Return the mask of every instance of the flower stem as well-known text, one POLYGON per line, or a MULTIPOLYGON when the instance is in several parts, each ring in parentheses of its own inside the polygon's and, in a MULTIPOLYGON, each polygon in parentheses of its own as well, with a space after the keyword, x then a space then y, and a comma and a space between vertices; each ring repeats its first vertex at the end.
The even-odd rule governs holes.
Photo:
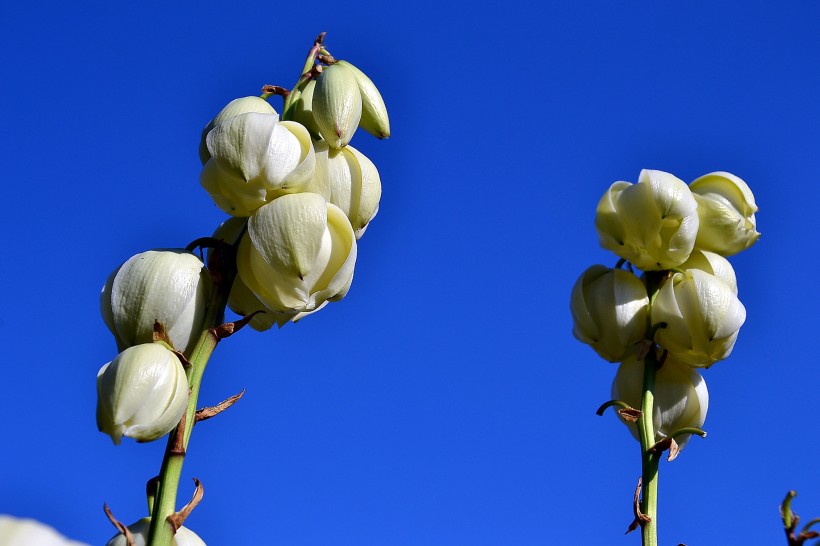
POLYGON ((311 70, 312 72, 317 57, 323 50, 323 42, 325 33, 323 31, 316 39, 308 54, 299 79, 288 96, 285 97, 281 119, 286 120, 291 119, 291 109, 296 100, 299 98, 305 85, 310 78, 311 70))
POLYGON ((186 371, 190 393, 186 411, 177 427, 170 434, 163 459, 159 477, 158 489, 151 516, 151 526, 149 532, 148 546, 172 546, 175 530, 167 518, 176 512, 176 500, 180 478, 187 448, 196 418, 197 402, 202 379, 206 366, 219 341, 213 328, 221 324, 235 273, 235 248, 228 245, 214 248, 209 265, 209 269, 215 280, 213 293, 208 305, 203 323, 205 328, 188 358, 191 365, 186 371))
POLYGON ((641 512, 646 518, 641 525, 643 546, 657 546, 657 506, 659 453, 653 453, 648 450, 655 444, 654 425, 653 421, 654 411, 654 400, 655 378, 658 364, 654 349, 650 350, 644 361, 643 392, 641 411, 641 416, 638 421, 642 458, 642 485, 641 512))

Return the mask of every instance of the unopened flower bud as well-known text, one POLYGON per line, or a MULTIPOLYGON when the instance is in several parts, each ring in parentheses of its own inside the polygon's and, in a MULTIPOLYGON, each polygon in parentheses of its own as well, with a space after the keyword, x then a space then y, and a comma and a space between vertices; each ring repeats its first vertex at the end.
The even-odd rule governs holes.
POLYGON ((88 546, 87 544, 67 539, 51 527, 31 519, 21 519, 0 514, 0 546, 88 546))
POLYGON ((199 154, 203 166, 211 156, 207 146, 207 135, 214 127, 228 119, 244 113, 258 113, 275 115, 278 120, 278 115, 274 108, 263 98, 256 96, 250 96, 233 100, 220 111, 215 118, 208 123, 203 130, 199 147, 199 154))
POLYGON ((334 64, 324 68, 319 76, 314 90, 312 108, 314 118, 321 134, 331 148, 342 148, 348 144, 360 122, 362 115, 362 99, 355 73, 344 65, 334 64))
MULTIPOLYGON (((151 518, 146 517, 129 526, 128 529, 134 540, 134 546, 146 546, 150 529, 151 518)), ((185 527, 180 527, 176 532, 172 541, 173 546, 206 546, 205 542, 195 533, 185 527)), ((118 533, 107 542, 105 546, 127 546, 127 541, 125 535, 118 533)))
POLYGON ((619 269, 611 269, 601 265, 595 265, 586 270, 573 287, 570 306, 574 322, 573 334, 579 340, 589 345, 603 358, 611 362, 622 360, 639 340, 644 337, 646 330, 646 321, 649 302, 646 289, 642 281, 631 272, 619 269))
POLYGON ((733 268, 728 260, 719 254, 695 248, 687 261, 680 265, 679 269, 685 270, 690 269, 698 269, 718 277, 731 287, 734 293, 738 294, 737 282, 736 275, 733 268))
POLYGON ((598 204, 595 223, 601 246, 615 253, 644 271, 670 269, 678 266, 688 258, 694 246, 698 230, 697 204, 688 186, 682 181, 669 173, 653 170, 642 170, 638 183, 618 182, 613 184, 598 204))
MULTIPOLYGON (((709 399, 706 384, 702 377, 696 370, 669 359, 657 370, 655 380, 653 422, 656 442, 664 439, 682 429, 691 427, 701 428, 705 422, 709 399)), ((612 398, 624 402, 637 409, 641 408, 643 388, 644 362, 633 355, 620 364, 612 388, 612 398)), ((636 423, 626 421, 619 416, 635 438, 640 439, 636 423)), ((680 449, 684 447, 692 435, 687 433, 674 438, 680 449)))
POLYGON ((305 313, 316 311, 326 302, 341 299, 347 292, 352 281, 357 249, 355 235, 349 222, 343 211, 316 193, 300 193, 280 197, 261 208, 248 221, 248 231, 238 248, 237 267, 240 278, 251 292, 269 309, 290 315, 294 321, 305 313))
POLYGON ((746 318, 745 308, 729 285, 717 277, 698 269, 689 269, 682 273, 676 273, 662 284, 652 307, 651 316, 653 324, 666 323, 665 327, 657 329, 655 341, 674 358, 687 365, 697 367, 707 367, 730 355, 739 331, 746 318))
POLYGON ((338 149, 329 148, 326 143, 316 142, 316 177, 324 182, 321 185, 328 194, 323 196, 330 202, 338 206, 347 216, 355 232, 357 239, 361 238, 370 222, 378 211, 381 194, 380 176, 374 164, 363 154, 351 146, 338 149))
POLYGON ((390 137, 390 128, 387 110, 384 102, 375 84, 359 69, 347 61, 341 60, 336 63, 350 69, 353 73, 359 86, 362 102, 362 114, 359 126, 369 133, 381 139, 390 137))
POLYGON ((316 84, 316 79, 309 79, 301 90, 296 92, 300 93, 290 108, 288 118, 303 125, 310 133, 313 140, 318 140, 322 138, 319 128, 314 118, 313 109, 313 97, 316 84))
POLYGON ((690 183, 690 188, 698 204, 697 212, 700 220, 696 243, 697 247, 715 252, 724 256, 731 256, 749 247, 757 241, 760 236, 756 229, 755 213, 758 209, 751 189, 741 178, 726 172, 714 172, 701 177, 690 183))
POLYGON ((301 124, 291 121, 278 121, 278 116, 258 113, 247 113, 229 118, 215 127, 207 136, 207 145, 211 157, 205 165, 200 176, 201 183, 220 209, 233 216, 249 216, 258 208, 282 194, 308 190, 314 174, 315 156, 309 133, 301 124))
POLYGON ((144 252, 133 256, 110 275, 101 293, 100 303, 103 320, 115 337, 119 352, 134 345, 152 342, 155 321, 161 322, 175 350, 185 352, 195 344, 201 333, 206 305, 213 289, 212 278, 198 257, 183 249, 161 249, 144 252))
POLYGON ((99 370, 97 381, 97 424, 99 430, 111 436, 115 444, 119 444, 123 435, 141 442, 153 441, 170 432, 182 418, 188 402, 188 384, 184 369, 177 355, 160 343, 147 343, 128 348, 99 370))

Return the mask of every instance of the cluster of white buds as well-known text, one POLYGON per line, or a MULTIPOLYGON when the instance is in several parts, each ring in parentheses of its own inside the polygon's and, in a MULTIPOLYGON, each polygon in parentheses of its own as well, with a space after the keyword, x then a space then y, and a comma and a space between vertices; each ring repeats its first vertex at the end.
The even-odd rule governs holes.
POLYGON ((110 435, 115 443, 119 444, 123 436, 142 442, 158 439, 174 428, 184 412, 188 398, 188 384, 181 360, 171 349, 183 352, 190 350, 201 334, 206 306, 214 288, 211 276, 198 257, 182 248, 146 251, 130 258, 110 275, 101 293, 101 314, 116 341, 120 354, 99 370, 97 381, 98 396, 97 409, 97 424, 100 431, 110 435), (162 325, 166 342, 154 343, 155 327, 158 323, 162 325))
MULTIPOLYGON (((274 86, 263 87, 263 96, 234 99, 204 127, 198 152, 203 166, 199 181, 218 207, 230 215, 212 237, 196 241, 188 248, 211 247, 207 268, 200 257, 185 249, 161 249, 136 254, 115 270, 104 285, 100 302, 103 319, 115 338, 119 354, 100 369, 97 379, 97 426, 118 444, 124 436, 145 443, 177 430, 171 440, 186 444, 191 417, 199 387, 194 374, 201 373, 215 342, 247 323, 260 331, 304 317, 345 296, 351 286, 357 254, 357 243, 378 211, 382 185, 375 164, 349 144, 358 126, 380 138, 390 137, 387 109, 374 83, 352 64, 334 59, 323 46, 323 33, 315 42, 293 92, 274 86), (266 100, 275 94, 286 96, 282 118, 266 100), (244 318, 234 323, 219 325, 226 305, 244 318)), ((154 527, 148 517, 127 528, 109 516, 121 532, 107 543, 144 545, 149 535, 165 534, 158 515, 154 527)), ((197 546, 205 544, 191 531, 175 525, 174 545, 197 546)), ((222 411, 224 403, 206 410, 222 411)), ((159 486, 159 496, 170 489, 159 486)))
POLYGON ((383 139, 390 135, 388 116, 382 97, 371 80, 351 64, 326 55, 317 58, 328 65, 316 64, 306 71, 286 100, 283 118, 261 97, 246 97, 232 101, 204 128, 200 150, 203 165, 201 183, 219 208, 232 216, 213 236, 230 244, 237 244, 237 275, 229 301, 230 308, 242 316, 263 310, 249 324, 259 331, 300 319, 345 296, 351 285, 357 253, 357 243, 378 211, 381 189, 380 175, 372 161, 348 144, 358 126, 383 139))
MULTIPOLYGON (((644 357, 654 351, 652 361, 662 363, 656 374, 654 421, 657 442, 680 429, 702 427, 708 406, 706 385, 696 368, 706 368, 730 355, 747 313, 739 299, 735 273, 727 258, 753 245, 760 236, 756 229, 754 196, 744 180, 725 172, 708 173, 688 185, 671 174, 661 171, 643 170, 637 183, 615 182, 598 203, 595 222, 601 245, 630 264, 627 269, 592 266, 580 276, 572 291, 571 304, 575 337, 593 348, 605 360, 621 363, 613 386, 613 397, 633 407, 641 407, 644 357), (639 277, 633 267, 644 271, 639 277)), ((689 438, 686 434, 676 439, 681 448, 689 438)), ((636 435, 635 423, 629 423, 636 435)))

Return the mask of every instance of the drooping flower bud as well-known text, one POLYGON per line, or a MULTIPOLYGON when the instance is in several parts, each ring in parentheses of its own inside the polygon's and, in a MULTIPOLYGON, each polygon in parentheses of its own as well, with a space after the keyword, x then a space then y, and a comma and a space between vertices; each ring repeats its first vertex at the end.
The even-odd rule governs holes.
POLYGON ((738 291, 736 275, 733 268, 728 260, 719 254, 695 248, 687 261, 680 265, 678 269, 698 269, 716 276, 722 280, 732 288, 733 292, 737 295, 738 291))
MULTIPOLYGON (((682 429, 690 427, 701 428, 705 422, 709 399, 706 384, 702 377, 696 370, 668 359, 658 370, 655 378, 653 424, 655 431, 655 442, 660 441, 682 429)), ((612 386, 612 399, 621 400, 638 410, 642 407, 644 363, 633 355, 620 364, 612 386)), ((619 416, 635 438, 640 439, 636 423, 626 421, 619 416)), ((689 440, 691 434, 687 433, 674 438, 681 450, 689 440)))
POLYGON ((226 120, 241 114, 248 113, 258 113, 274 115, 278 120, 278 115, 274 108, 263 98, 255 96, 250 96, 233 100, 220 111, 215 118, 208 123, 203 130, 199 147, 199 154, 203 166, 211 156, 207 146, 207 136, 213 128, 226 120))
POLYGON ((758 209, 751 188, 740 178, 728 172, 714 172, 701 177, 690 183, 690 188, 698 204, 697 212, 700 222, 696 243, 697 247, 715 252, 724 256, 731 256, 749 247, 757 241, 760 236, 756 229, 755 213, 758 209))
POLYGON ((205 309, 213 288, 212 278, 198 257, 183 249, 158 249, 134 255, 110 275, 102 291, 100 303, 103 320, 115 337, 119 352, 134 345, 152 342, 155 321, 162 323, 175 349, 185 352, 195 344, 202 331, 205 309))
POLYGON ((282 194, 309 191, 315 168, 315 156, 309 133, 301 124, 291 121, 278 122, 278 116, 254 113, 247 113, 229 118, 215 127, 207 136, 207 145, 211 157, 205 165, 200 176, 201 185, 206 189, 219 208, 233 216, 249 216, 258 208, 282 194))
POLYGON ((87 544, 67 539, 51 527, 31 519, 21 519, 0 514, 0 546, 88 546, 87 544))
MULTIPOLYGON (((355 235, 343 211, 317 194, 301 193, 282 196, 261 208, 249 220, 247 233, 240 244, 237 257, 237 269, 242 282, 268 309, 280 312, 294 321, 306 313, 318 310, 325 302, 339 300, 346 294, 352 281, 357 249, 355 235)), ((286 321, 277 319, 280 325, 286 321)))
POLYGON ((318 78, 313 94, 312 110, 314 118, 322 136, 331 148, 342 148, 348 144, 360 122, 362 115, 362 99, 355 73, 344 65, 334 64, 324 68, 318 78))
MULTIPOLYGON (((146 517, 127 527, 132 535, 134 540, 134 546, 146 546, 148 539, 151 519, 146 517)), ((173 546, 206 546, 205 542, 195 533, 185 527, 180 527, 176 532, 172 541, 173 546)), ((127 546, 127 541, 125 535, 118 533, 107 542, 105 546, 127 546)))
POLYGON ((585 271, 573 287, 570 306, 574 322, 573 334, 579 340, 590 345, 603 359, 613 362, 622 360, 645 335, 647 323, 648 299, 646 288, 642 281, 631 272, 619 269, 611 269, 601 265, 595 265, 585 271))
MULTIPOLYGON (((270 309, 261 302, 247 287, 238 275, 234 279, 227 306, 241 317, 256 313, 250 320, 249 325, 257 331, 264 331, 269 329, 275 324, 283 324, 293 318, 292 313, 284 313, 270 309)), ((213 237, 231 245, 235 244, 246 234, 247 218, 231 217, 221 224, 214 233, 213 237)))
POLYGON ((188 383, 184 369, 177 355, 160 343, 148 343, 130 347, 122 352, 112 361, 102 367, 97 375, 97 424, 99 430, 111 436, 115 444, 119 444, 123 435, 141 442, 153 441, 170 432, 181 419, 188 403, 188 383))
POLYGON ((669 173, 653 170, 642 170, 638 183, 618 182, 613 184, 598 204, 595 222, 601 246, 629 261, 644 271, 670 269, 678 266, 688 258, 694 246, 698 230, 697 204, 688 186, 682 181, 669 173))
POLYGON ((374 164, 363 154, 351 146, 338 149, 329 148, 325 142, 316 142, 316 177, 323 181, 317 187, 327 188, 322 193, 328 201, 338 206, 347 216, 355 232, 357 239, 361 238, 370 222, 378 211, 381 194, 380 176, 374 164))
POLYGON ((362 102, 362 114, 359 126, 369 133, 381 139, 390 137, 390 128, 387 110, 384 102, 377 88, 370 78, 359 69, 347 61, 341 60, 336 63, 342 65, 351 70, 354 75, 359 86, 362 102))
POLYGON ((675 273, 662 284, 652 307, 651 316, 652 324, 666 323, 666 327, 657 330, 654 340, 676 360, 693 367, 708 367, 714 363, 727 357, 731 353, 740 328, 746 320, 746 310, 730 286, 719 278, 699 269, 689 269, 682 273, 675 273))

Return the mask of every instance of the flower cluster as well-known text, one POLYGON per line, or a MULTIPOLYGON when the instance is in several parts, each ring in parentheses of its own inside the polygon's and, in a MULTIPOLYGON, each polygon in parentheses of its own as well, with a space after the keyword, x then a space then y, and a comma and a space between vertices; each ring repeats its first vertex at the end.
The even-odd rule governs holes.
MULTIPOLYGON (((754 195, 744 181, 730 173, 716 172, 702 176, 688 185, 668 172, 643 170, 637 183, 615 182, 598 203, 595 222, 601 245, 621 258, 619 265, 629 262, 628 269, 592 266, 583 273, 572 290, 571 303, 575 337, 593 348, 603 359, 620 364, 612 389, 613 397, 635 408, 640 407, 643 390, 643 370, 646 354, 653 353, 645 362, 660 362, 655 384, 654 426, 658 442, 680 429, 703 426, 708 406, 706 385, 698 371, 728 357, 747 314, 739 298, 735 273, 727 258, 749 247, 757 241, 754 195), (633 267, 644 271, 639 276, 633 267)), ((687 442, 688 434, 676 439, 681 447, 687 442)), ((637 438, 636 424, 626 421, 637 438)))
POLYGON ((383 100, 373 82, 352 64, 330 58, 328 66, 317 65, 305 73, 294 91, 288 95, 282 120, 263 98, 249 97, 233 100, 204 128, 200 150, 203 165, 200 181, 217 206, 233 217, 215 233, 215 237, 238 246, 237 277, 229 301, 230 308, 243 316, 260 310, 266 313, 253 319, 250 326, 260 330, 300 319, 345 296, 351 284, 357 252, 357 242, 378 210, 381 191, 379 172, 369 158, 348 144, 358 126, 382 138, 390 136, 388 116, 383 100))
MULTIPOLYGON (((378 210, 381 193, 380 175, 372 161, 348 144, 359 126, 380 139, 390 137, 388 114, 378 89, 368 77, 352 64, 334 59, 323 46, 323 33, 311 49, 301 77, 292 91, 265 85, 262 96, 233 99, 204 127, 198 152, 203 166, 199 180, 216 205, 230 216, 211 237, 196 241, 187 249, 158 249, 137 254, 115 269, 104 285, 100 301, 102 318, 113 335, 120 353, 97 372, 97 426, 118 445, 124 436, 148 443, 176 430, 170 439, 185 446, 192 424, 201 417, 194 413, 201 374, 215 343, 246 323, 259 331, 300 319, 344 297, 352 284, 358 242, 378 210), (236 323, 220 326, 226 305, 244 318, 236 323), (266 100, 275 93, 286 97, 281 117, 266 100), (207 265, 189 248, 211 248, 207 265)), ((128 528, 136 544, 144 544, 150 534, 153 540, 163 531, 168 514, 155 511, 155 525, 146 517, 128 528)), ((204 544, 192 531, 175 526, 174 544, 204 544)), ((120 533, 107 544, 126 544, 127 538, 120 533)), ((172 489, 158 485, 160 497, 172 489)), ((208 411, 222 411, 227 401, 208 411)), ((166 505, 156 501, 157 510, 167 510, 166 505)), ((165 456, 180 452, 169 447, 165 456)))
POLYGON ((119 355, 100 369, 97 379, 97 423, 99 430, 111 436, 115 444, 119 444, 123 435, 141 442, 153 441, 165 435, 179 422, 186 407, 188 396, 188 383, 183 365, 175 351, 185 352, 191 350, 201 334, 206 306, 214 288, 212 277, 199 257, 183 249, 162 249, 143 252, 130 258, 110 275, 102 290, 100 303, 102 316, 117 344, 119 355), (156 324, 162 324, 164 341, 154 341, 156 324))

